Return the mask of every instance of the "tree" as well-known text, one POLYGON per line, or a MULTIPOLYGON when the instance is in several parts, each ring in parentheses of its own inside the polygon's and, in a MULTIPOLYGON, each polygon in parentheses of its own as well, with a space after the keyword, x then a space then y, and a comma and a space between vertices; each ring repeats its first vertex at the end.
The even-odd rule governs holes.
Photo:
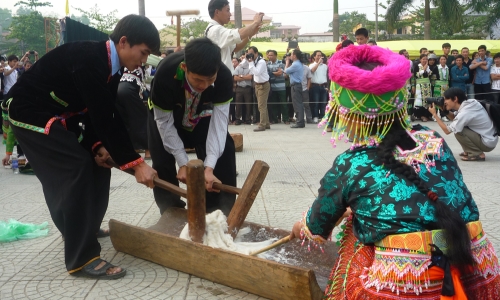
MULTIPOLYGON (((349 39, 354 40, 354 32, 357 26, 365 27, 368 22, 368 20, 365 13, 361 14, 357 11, 350 12, 346 12, 340 15, 339 16, 339 34, 347 34, 349 39)), ((331 29, 333 25, 332 21, 329 25, 331 29)), ((328 31, 332 32, 333 28, 328 31)))
POLYGON ((73 20, 77 21, 85 25, 90 25, 90 21, 88 17, 85 15, 80 16, 76 16, 72 14, 70 18, 73 20))
MULTIPOLYGON (((46 46, 44 24, 44 18, 39 12, 35 11, 27 15, 21 15, 13 18, 13 21, 11 27, 11 32, 7 39, 16 39, 20 41, 9 48, 10 53, 20 53, 24 55, 24 52, 31 50, 35 50, 41 55, 46 54, 46 46)), ((53 43, 48 47, 54 47, 55 41, 50 41, 53 43)))
POLYGON ((114 10, 106 14, 102 14, 96 3, 96 5, 87 11, 80 8, 74 8, 81 13, 90 20, 90 26, 100 31, 110 34, 119 20, 116 16, 117 10, 114 10))
MULTIPOLYGON (((9 9, 0 8, 0 27, 4 30, 6 30, 11 26, 12 20, 12 11, 9 9)), ((1 32, 2 30, 0 30, 0 34, 1 32)))
POLYGON ((35 11, 29 8, 24 6, 21 6, 17 9, 16 14, 17 16, 26 15, 28 15, 35 11))
MULTIPOLYGON (((500 25, 500 2, 496 0, 468 0, 469 4, 470 4, 470 8, 477 12, 486 12, 487 14, 486 23, 486 27, 491 36, 492 34, 492 28, 497 25, 500 25)), ((500 36, 492 37, 493 38, 500 39, 500 36)))
MULTIPOLYGON (((431 39, 431 10, 430 5, 432 4, 436 7, 441 7, 442 19, 448 23, 448 26, 456 32, 460 31, 462 27, 462 22, 463 22, 461 6, 459 0, 424 0, 424 39, 431 39)), ((408 8, 412 6, 413 0, 392 0, 390 3, 386 12, 385 18, 387 22, 389 31, 394 30, 394 25, 404 13, 408 11, 408 8)))
POLYGON ((39 2, 39 0, 29 0, 25 1, 19 1, 13 6, 27 6, 30 10, 37 11, 37 7, 52 7, 52 4, 49 2, 39 2))
MULTIPOLYGON (((208 25, 208 21, 203 20, 201 17, 191 18, 186 21, 181 19, 181 40, 185 42, 189 41, 192 38, 197 38, 204 37, 205 31, 208 25)), ((167 32, 172 35, 177 35, 176 31, 177 27, 176 25, 169 25, 165 28, 167 32)))

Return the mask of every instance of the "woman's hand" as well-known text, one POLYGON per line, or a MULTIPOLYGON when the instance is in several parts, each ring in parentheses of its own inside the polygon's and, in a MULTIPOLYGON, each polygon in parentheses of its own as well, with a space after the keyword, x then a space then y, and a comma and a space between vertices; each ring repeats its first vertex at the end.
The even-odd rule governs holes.
POLYGON ((290 240, 294 239, 295 238, 300 238, 300 234, 302 226, 302 222, 301 221, 297 221, 294 225, 290 234, 290 240))

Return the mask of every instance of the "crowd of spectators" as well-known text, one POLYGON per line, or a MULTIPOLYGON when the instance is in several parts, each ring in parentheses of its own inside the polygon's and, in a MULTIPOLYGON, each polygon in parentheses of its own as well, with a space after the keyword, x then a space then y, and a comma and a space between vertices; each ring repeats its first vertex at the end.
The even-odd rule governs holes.
MULTIPOLYGON (((499 103, 500 91, 500 53, 493 56, 487 49, 486 45, 480 45, 476 51, 471 54, 469 47, 462 47, 460 51, 456 49, 451 50, 451 43, 444 43, 442 46, 443 55, 437 56, 434 51, 426 48, 420 48, 420 57, 411 62, 411 70, 414 75, 408 85, 408 89, 411 95, 410 104, 410 113, 414 120, 428 121, 432 117, 425 107, 425 98, 432 97, 440 97, 450 87, 455 87, 459 88, 465 92, 468 99, 483 100, 494 103, 499 103)), ((409 59, 408 53, 404 48, 398 53, 405 56, 409 59)), ((440 115, 446 120, 446 111, 440 115)))

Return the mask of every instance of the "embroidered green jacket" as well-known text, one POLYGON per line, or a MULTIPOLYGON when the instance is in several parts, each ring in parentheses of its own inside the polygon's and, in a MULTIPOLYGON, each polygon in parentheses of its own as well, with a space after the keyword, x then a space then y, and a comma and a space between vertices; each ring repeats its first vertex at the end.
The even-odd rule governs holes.
MULTIPOLYGON (((359 148, 344 152, 336 158, 331 169, 322 178, 318 196, 309 210, 306 217, 307 225, 312 234, 328 238, 337 220, 341 217, 349 206, 355 215, 353 223, 355 236, 362 242, 368 244, 381 240, 388 235, 436 229, 439 229, 435 216, 435 207, 425 194, 421 193, 413 183, 407 180, 404 176, 392 173, 377 161, 377 148, 359 148)), ((441 155, 434 157, 436 166, 431 166, 429 171, 424 164, 420 165, 419 176, 427 185, 430 189, 439 195, 439 201, 443 201, 453 210, 458 212, 465 222, 477 221, 479 217, 479 212, 470 192, 463 180, 462 173, 450 149, 443 140, 442 151, 441 155)), ((440 136, 435 131, 434 136, 440 136)))

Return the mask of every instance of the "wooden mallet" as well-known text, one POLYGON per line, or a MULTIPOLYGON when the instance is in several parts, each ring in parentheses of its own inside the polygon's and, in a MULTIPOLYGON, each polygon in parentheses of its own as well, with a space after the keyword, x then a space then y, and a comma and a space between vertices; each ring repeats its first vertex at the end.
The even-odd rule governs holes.
POLYGON ((181 16, 186 15, 199 15, 199 10, 180 10, 176 11, 166 11, 166 15, 169 16, 175 16, 177 20, 177 47, 180 47, 180 43, 181 23, 181 16))

